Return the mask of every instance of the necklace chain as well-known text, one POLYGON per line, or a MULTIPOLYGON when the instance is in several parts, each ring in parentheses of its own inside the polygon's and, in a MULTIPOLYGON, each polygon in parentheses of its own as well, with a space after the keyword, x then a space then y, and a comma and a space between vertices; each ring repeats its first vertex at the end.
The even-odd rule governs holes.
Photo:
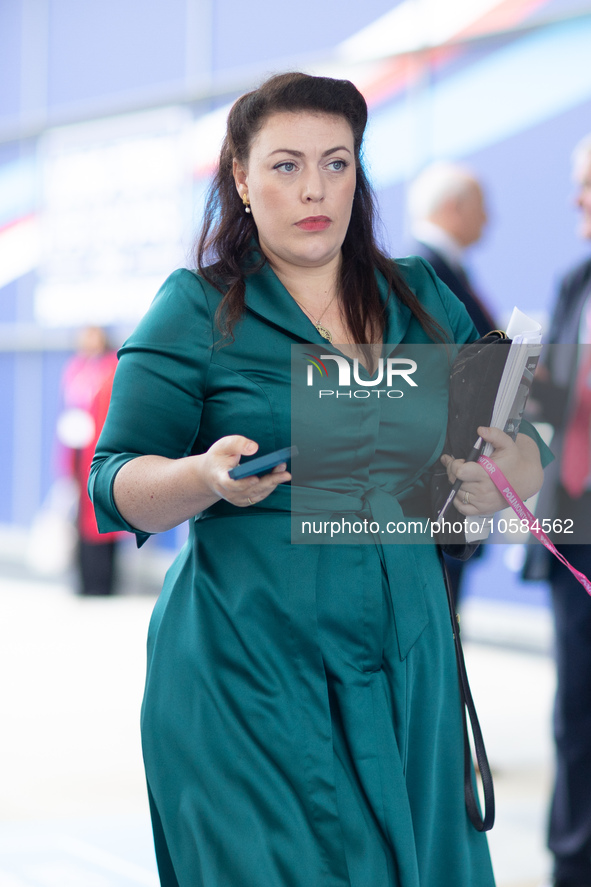
POLYGON ((322 319, 335 300, 337 294, 335 294, 317 319, 315 319, 309 310, 298 300, 294 296, 293 298, 303 311, 306 313, 321 336, 331 343, 334 340, 332 334, 328 328, 321 324, 322 319))

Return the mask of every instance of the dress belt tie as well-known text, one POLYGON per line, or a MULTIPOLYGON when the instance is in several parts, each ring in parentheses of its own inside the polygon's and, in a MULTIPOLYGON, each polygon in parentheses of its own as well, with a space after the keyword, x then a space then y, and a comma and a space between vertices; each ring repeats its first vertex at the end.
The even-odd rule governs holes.
POLYGON ((293 522, 313 518, 324 521, 339 520, 345 515, 351 515, 350 523, 354 524, 354 519, 377 523, 379 533, 340 533, 331 539, 330 534, 312 535, 302 534, 297 524, 292 537, 294 544, 323 544, 331 546, 338 558, 338 547, 343 544, 370 544, 376 547, 388 584, 394 615, 400 656, 403 660, 429 621, 425 597, 427 582, 426 573, 421 563, 421 550, 425 542, 433 545, 429 535, 418 533, 418 524, 427 526, 426 520, 416 519, 417 529, 413 534, 400 532, 388 533, 385 528, 391 521, 395 524, 408 523, 398 497, 404 495, 404 491, 396 494, 374 486, 357 495, 293 485, 279 487, 259 504, 242 509, 225 502, 216 503, 199 516, 198 521, 230 516, 252 517, 275 513, 291 514, 293 522))

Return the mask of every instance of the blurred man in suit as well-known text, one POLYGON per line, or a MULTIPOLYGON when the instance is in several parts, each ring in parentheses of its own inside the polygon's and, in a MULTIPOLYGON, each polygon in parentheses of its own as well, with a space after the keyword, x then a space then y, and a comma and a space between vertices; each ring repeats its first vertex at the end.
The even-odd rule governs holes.
POLYGON ((478 181, 469 171, 460 166, 445 162, 436 162, 425 168, 411 184, 408 194, 408 210, 413 240, 410 246, 410 252, 423 257, 430 263, 439 277, 464 303, 481 336, 495 328, 495 323, 488 309, 474 291, 463 266, 463 256, 466 249, 480 240, 487 218, 484 194, 478 181))
MULTIPOLYGON (((524 575, 526 579, 550 578, 555 628, 555 652, 557 683, 554 712, 554 733, 556 758, 555 781, 550 816, 548 845, 554 856, 554 887, 591 887, 591 599, 567 568, 541 546, 529 546, 524 575)), ((591 256, 571 270, 562 280, 553 313, 548 342, 558 346, 548 351, 544 366, 532 389, 532 396, 546 407, 545 413, 556 429, 551 445, 556 459, 546 478, 536 511, 540 518, 572 519, 574 535, 569 540, 580 544, 557 546, 574 567, 591 578, 591 256)), ((577 190, 576 203, 580 211, 579 235, 591 243, 591 138, 590 134, 576 146, 573 156, 573 172, 577 190)))
MULTIPOLYGON (((469 171, 460 166, 445 162, 436 162, 425 168, 411 184, 408 193, 408 211, 413 239, 409 246, 409 253, 423 257, 430 263, 438 276, 465 305, 480 335, 484 335, 497 326, 489 311, 473 289, 463 265, 464 250, 480 240, 487 218, 484 194, 478 181, 469 171)), ((444 556, 455 603, 459 603, 466 563, 444 556)), ((475 556, 480 557, 485 549, 482 545, 475 556)))

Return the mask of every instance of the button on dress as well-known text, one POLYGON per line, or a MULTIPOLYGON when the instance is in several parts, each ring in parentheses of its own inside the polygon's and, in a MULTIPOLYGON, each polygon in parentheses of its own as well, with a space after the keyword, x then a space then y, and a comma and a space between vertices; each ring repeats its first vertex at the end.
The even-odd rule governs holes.
MULTIPOLYGON (((160 877, 164 887, 494 887, 486 837, 471 826, 464 804, 461 712, 451 625, 438 554, 434 545, 382 544, 379 538, 358 542, 352 537, 335 544, 292 542, 292 493, 284 484, 257 506, 239 509, 222 500, 191 521, 188 541, 169 570, 149 628, 147 678, 142 714, 142 739, 160 877)), ((146 453, 178 458, 203 451, 224 435, 242 434, 258 442, 261 455, 292 444, 291 345, 309 345, 316 356, 331 350, 267 265, 247 278, 246 309, 231 342, 220 345, 214 317, 221 295, 188 269, 177 271, 166 281, 143 320, 121 350, 109 415, 97 448, 90 484, 100 530, 132 529, 118 513, 112 496, 113 479, 124 462, 146 453)), ((359 512, 379 523, 402 515, 442 450, 448 404, 445 389, 424 393, 419 411, 359 406, 359 422, 341 434, 342 443, 321 466, 331 481, 318 491, 319 512, 342 518, 359 512)), ((471 342, 477 334, 464 308, 421 258, 399 260, 401 274, 452 342, 471 342)), ((394 345, 428 343, 427 336, 410 311, 391 296, 384 341, 394 345)))

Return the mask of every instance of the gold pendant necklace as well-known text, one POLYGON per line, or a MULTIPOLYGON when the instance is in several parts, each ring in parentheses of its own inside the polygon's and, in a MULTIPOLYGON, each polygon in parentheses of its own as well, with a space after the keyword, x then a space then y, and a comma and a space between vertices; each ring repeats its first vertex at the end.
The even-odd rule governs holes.
POLYGON ((328 328, 321 324, 322 318, 331 306, 336 298, 336 294, 335 294, 318 319, 316 320, 305 306, 292 296, 301 309, 306 313, 321 336, 331 344, 333 340, 332 334, 328 328))
POLYGON ((333 339, 332 334, 327 328, 323 326, 318 322, 314 322, 314 326, 318 331, 320 335, 330 343, 332 343, 333 339))

